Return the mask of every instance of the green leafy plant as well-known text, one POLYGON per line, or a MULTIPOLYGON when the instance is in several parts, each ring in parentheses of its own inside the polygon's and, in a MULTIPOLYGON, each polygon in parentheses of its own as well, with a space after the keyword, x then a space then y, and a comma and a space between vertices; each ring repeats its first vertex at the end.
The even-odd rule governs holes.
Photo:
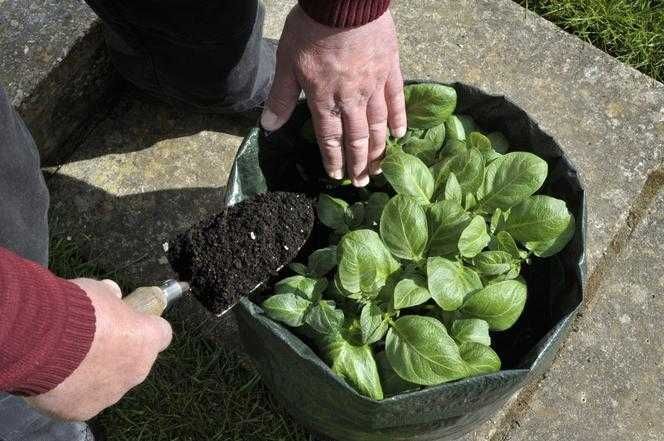
POLYGON ((409 129, 402 139, 388 139, 386 156, 381 165, 388 185, 383 193, 363 191, 353 203, 324 193, 318 197, 318 218, 330 231, 330 246, 313 252, 306 263, 292 263, 291 268, 296 274, 275 284, 274 293, 262 303, 267 316, 292 328, 313 342, 332 370, 359 393, 377 400, 404 392, 501 370, 501 359, 491 347, 491 333, 511 328, 525 309, 527 286, 519 272, 533 257, 546 258, 562 250, 574 235, 574 219, 563 201, 537 193, 547 177, 547 163, 532 153, 511 150, 506 137, 498 132, 483 134, 470 116, 453 114, 457 98, 454 89, 444 85, 424 84, 405 86, 409 129))

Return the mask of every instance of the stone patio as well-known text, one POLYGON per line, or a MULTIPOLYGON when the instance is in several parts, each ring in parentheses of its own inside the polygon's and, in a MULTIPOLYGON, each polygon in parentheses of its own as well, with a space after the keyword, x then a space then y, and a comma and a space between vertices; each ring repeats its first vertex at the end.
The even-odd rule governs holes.
MULTIPOLYGON (((393 10, 399 29, 404 77, 465 82, 508 97, 531 114, 546 131, 556 138, 580 170, 588 195, 588 277, 585 306, 573 332, 551 370, 538 385, 522 390, 502 412, 463 440, 664 440, 664 384, 660 378, 664 362, 664 342, 658 328, 664 309, 663 245, 664 241, 664 85, 624 65, 507 0, 406 0, 394 2, 393 10)), ((183 114, 128 90, 84 139, 57 147, 72 153, 57 167, 48 168, 53 202, 52 217, 76 240, 85 244, 106 267, 118 269, 136 284, 158 281, 170 275, 162 245, 175 232, 214 211, 221 203, 230 163, 241 140, 251 124, 251 118, 228 118, 183 114)), ((266 36, 278 38, 290 1, 267 0, 266 36)), ((19 78, 37 68, 32 59, 0 57, 0 80, 19 78)), ((85 21, 87 28, 95 32, 90 12, 70 5, 85 21)), ((20 86, 27 94, 39 86, 20 86)), ((80 39, 69 39, 67 45, 81 44, 80 39)), ((0 54, 7 47, 0 39, 0 54)))

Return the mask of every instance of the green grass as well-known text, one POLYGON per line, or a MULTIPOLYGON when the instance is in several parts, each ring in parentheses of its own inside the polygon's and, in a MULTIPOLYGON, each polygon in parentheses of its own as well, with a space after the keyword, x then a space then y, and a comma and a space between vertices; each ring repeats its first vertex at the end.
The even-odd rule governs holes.
MULTIPOLYGON (((103 412, 96 420, 105 431, 109 441, 279 441, 311 441, 312 437, 283 411, 264 387, 258 375, 243 356, 228 350, 204 335, 203 331, 208 324, 172 318, 174 338, 170 347, 161 354, 150 375, 145 382, 128 393, 120 402, 103 412)), ((106 271, 86 255, 73 241, 62 235, 55 234, 51 236, 50 265, 53 271, 63 277, 118 278, 122 287, 128 289, 120 274, 106 271)))
POLYGON ((569 32, 578 36, 627 64, 660 81, 664 81, 664 0, 514 0, 523 6, 534 11, 569 32))

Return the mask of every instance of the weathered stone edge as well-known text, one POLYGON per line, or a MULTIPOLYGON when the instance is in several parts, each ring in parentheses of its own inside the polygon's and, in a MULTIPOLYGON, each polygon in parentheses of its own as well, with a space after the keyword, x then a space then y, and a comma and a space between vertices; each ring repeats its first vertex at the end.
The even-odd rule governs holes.
POLYGON ((56 64, 52 68, 29 94, 18 105, 17 110, 29 128, 36 142, 44 165, 52 165, 68 155, 96 119, 103 115, 109 109, 123 82, 112 66, 109 56, 105 47, 101 23, 97 20, 69 49, 65 57, 56 64))

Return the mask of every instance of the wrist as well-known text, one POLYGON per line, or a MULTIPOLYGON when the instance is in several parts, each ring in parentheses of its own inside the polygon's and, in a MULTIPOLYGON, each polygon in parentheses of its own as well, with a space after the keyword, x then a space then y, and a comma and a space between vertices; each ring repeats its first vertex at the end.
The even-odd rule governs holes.
POLYGON ((299 5, 306 14, 318 23, 335 28, 345 28, 361 26, 377 19, 386 12, 390 4, 390 0, 299 0, 299 5))

